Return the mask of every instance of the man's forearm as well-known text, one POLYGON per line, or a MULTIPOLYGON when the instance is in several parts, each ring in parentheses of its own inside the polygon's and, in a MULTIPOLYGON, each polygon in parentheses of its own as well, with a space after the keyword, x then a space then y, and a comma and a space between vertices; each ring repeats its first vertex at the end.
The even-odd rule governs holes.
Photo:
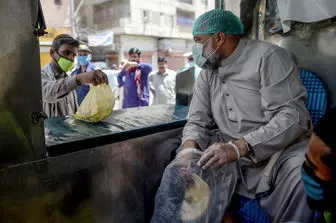
POLYGON ((184 142, 181 148, 182 150, 184 149, 191 148, 195 148, 199 149, 200 148, 198 144, 195 140, 188 140, 184 142))

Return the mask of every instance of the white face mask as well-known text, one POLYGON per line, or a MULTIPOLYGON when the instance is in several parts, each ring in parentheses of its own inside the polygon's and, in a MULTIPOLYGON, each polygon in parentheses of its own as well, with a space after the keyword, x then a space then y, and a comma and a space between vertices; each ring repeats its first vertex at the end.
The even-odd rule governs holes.
POLYGON ((198 43, 194 43, 192 50, 193 57, 196 64, 198 66, 205 69, 212 69, 212 70, 217 68, 217 64, 219 56, 216 53, 217 49, 218 51, 219 46, 205 57, 203 56, 203 52, 205 47, 211 47, 208 45, 206 45, 214 35, 202 44, 198 43))

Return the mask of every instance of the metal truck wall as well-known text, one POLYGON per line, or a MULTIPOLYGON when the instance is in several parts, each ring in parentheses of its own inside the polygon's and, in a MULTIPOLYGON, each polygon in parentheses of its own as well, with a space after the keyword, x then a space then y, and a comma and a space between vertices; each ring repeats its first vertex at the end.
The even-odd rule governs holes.
POLYGON ((267 27, 267 21, 275 18, 274 11, 273 11, 277 6, 275 0, 224 0, 225 9, 235 12, 241 17, 250 38, 254 38, 271 42, 292 51, 298 59, 298 65, 314 72, 321 78, 328 88, 330 106, 336 106, 336 83, 335 78, 336 72, 336 65, 335 61, 336 55, 336 19, 334 18, 314 23, 301 23, 297 22, 292 24, 292 30, 285 34, 281 31, 277 33, 271 34, 269 31, 270 27, 267 27), (270 10, 272 6, 273 10, 270 10))
POLYGON ((4 165, 16 163, 23 161, 33 161, 35 158, 40 159, 44 151, 44 142, 43 127, 42 123, 34 125, 31 117, 32 113, 42 111, 40 70, 39 59, 39 45, 37 37, 33 34, 38 14, 38 0, 0 0, 0 27, 1 31, 0 52, 0 120, 0 167, 4 165))
POLYGON ((126 141, 112 144, 88 150, 21 165, 4 169, 1 173, 0 192, 1 190, 0 208, 1 222, 8 223, 28 223, 45 222, 54 223, 81 222, 136 223, 149 222, 153 208, 155 194, 160 182, 164 169, 173 158, 176 150, 180 143, 182 129, 176 129, 126 141))
MULTIPOLYGON (((334 23, 328 24, 322 27, 316 27, 312 26, 308 28, 304 26, 302 26, 296 30, 291 31, 290 35, 282 38, 277 44, 291 51, 295 54, 298 59, 298 63, 300 67, 308 69, 316 73, 323 81, 328 89, 330 106, 336 106, 336 65, 335 61, 336 55, 336 21, 332 22, 334 23), (308 36, 304 34, 306 32, 312 32, 308 36), (307 36, 307 38, 299 38, 303 36, 307 36)), ((267 41, 272 41, 269 37, 267 41)))

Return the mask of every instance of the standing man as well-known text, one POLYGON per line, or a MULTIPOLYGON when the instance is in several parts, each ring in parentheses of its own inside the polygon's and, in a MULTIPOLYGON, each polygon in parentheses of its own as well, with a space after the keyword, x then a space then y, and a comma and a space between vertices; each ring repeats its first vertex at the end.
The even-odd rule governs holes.
POLYGON ((78 87, 82 84, 92 84, 97 85, 103 83, 108 83, 108 78, 102 71, 98 70, 87 72, 72 76, 68 76, 67 73, 72 69, 79 45, 79 42, 70 36, 65 34, 62 34, 55 37, 50 50, 50 55, 52 59, 41 71, 42 87, 43 105, 44 111, 48 117, 71 115, 75 113, 78 107, 75 90, 78 87))
MULTIPOLYGON (((90 61, 91 61, 91 51, 88 46, 84 45, 80 45, 78 50, 77 57, 78 65, 76 69, 72 72, 72 75, 78 75, 78 74, 92 71, 96 68, 95 67, 90 61)), ((80 105, 89 91, 90 90, 90 86, 87 84, 82 84, 82 85, 76 88, 77 98, 78 104, 80 105)))
POLYGON ((105 55, 105 62, 108 68, 112 70, 118 70, 119 68, 119 53, 117 51, 113 50, 108 50, 110 51, 106 51, 104 57, 105 55))
POLYGON ((159 69, 160 70, 152 72, 149 77, 150 87, 152 93, 154 97, 153 104, 153 105, 164 104, 175 104, 175 99, 176 95, 175 90, 176 76, 176 72, 172 70, 168 69, 167 60, 165 57, 159 57, 157 61, 158 61, 158 65, 159 69))
MULTIPOLYGON (((223 215, 227 207, 220 202, 226 201, 230 202, 232 197, 239 202, 244 202, 248 199, 257 199, 264 211, 273 223, 281 223, 289 221, 310 222, 313 214, 306 201, 303 183, 301 177, 301 166, 305 158, 305 151, 308 145, 311 132, 311 125, 310 116, 305 106, 306 92, 300 80, 299 70, 291 53, 275 45, 261 41, 241 39, 245 29, 239 18, 229 11, 217 9, 205 13, 198 17, 194 24, 193 31, 194 40, 193 55, 195 62, 202 70, 195 83, 193 96, 189 110, 187 123, 184 128, 182 142, 182 151, 176 156, 180 163, 175 161, 167 167, 163 176, 163 180, 178 168, 188 169, 190 157, 198 157, 197 165, 207 174, 213 171, 221 171, 225 173, 231 173, 232 178, 215 178, 205 179, 208 183, 213 180, 218 182, 211 187, 212 197, 216 211, 207 213, 212 219, 223 215), (215 193, 223 185, 237 185, 224 191, 230 196, 221 197, 219 192, 215 193), (212 142, 214 129, 218 129, 218 138, 212 142)), ((162 209, 166 213, 171 213, 169 209, 177 206, 168 202, 174 202, 173 198, 166 196, 177 187, 168 188, 165 184, 160 186, 156 201, 165 200, 166 204, 156 206, 152 222, 172 222, 170 218, 165 221, 157 221, 162 215, 162 209)), ((233 214, 239 213, 238 209, 233 209, 233 214)), ((176 218, 176 211, 174 215, 169 217, 176 218)))
POLYGON ((190 68, 194 67, 192 68, 196 69, 194 71, 194 79, 196 80, 200 72, 201 72, 201 68, 196 65, 194 61, 193 55, 189 55, 187 59, 188 61, 187 67, 190 68))
POLYGON ((131 48, 129 51, 129 62, 125 63, 121 72, 119 73, 118 78, 119 87, 124 87, 124 96, 122 108, 124 109, 127 108, 143 106, 149 106, 149 79, 148 81, 149 74, 152 70, 152 66, 149 64, 140 62, 141 52, 138 48, 131 48), (125 80, 122 79, 125 77, 125 80))

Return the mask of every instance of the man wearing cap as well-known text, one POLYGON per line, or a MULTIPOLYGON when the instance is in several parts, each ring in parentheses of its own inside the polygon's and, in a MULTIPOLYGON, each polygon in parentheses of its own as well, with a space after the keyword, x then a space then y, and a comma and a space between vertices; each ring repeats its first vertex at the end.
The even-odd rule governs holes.
POLYGON ((54 39, 50 50, 51 62, 41 69, 42 90, 43 102, 43 107, 44 111, 48 117, 71 115, 77 111, 78 105, 75 92, 74 90, 82 84, 92 84, 97 85, 103 83, 108 83, 108 78, 101 70, 95 70, 68 77, 67 73, 72 69, 79 45, 79 42, 70 36, 65 34, 61 34, 54 39))
MULTIPOLYGON (((195 83, 193 96, 188 115, 188 120, 183 132, 182 145, 182 153, 179 157, 193 153, 195 149, 203 151, 197 164, 205 171, 214 171, 218 168, 233 172, 232 168, 226 168, 227 164, 234 163, 238 170, 235 179, 236 186, 233 192, 233 199, 258 199, 262 209, 266 214, 271 222, 277 222, 281 223, 289 221, 309 222, 313 214, 307 204, 300 173, 311 130, 311 123, 309 114, 305 106, 305 91, 300 79, 299 70, 291 53, 273 44, 255 40, 246 40, 241 38, 244 32, 244 28, 239 18, 228 11, 216 9, 205 13, 196 20, 193 29, 193 34, 195 43, 193 47, 193 57, 196 64, 203 68, 195 83), (218 129, 217 137, 221 139, 212 144, 214 129, 218 129)), ((169 165, 165 171, 171 171, 182 166, 169 165)), ((188 168, 188 157, 185 157, 184 168, 188 168)), ((159 212, 161 207, 156 207, 154 213, 159 212)), ((228 209, 221 206, 220 210, 228 209)))
MULTIPOLYGON (((88 46, 84 45, 80 45, 77 54, 77 59, 78 65, 74 71, 72 72, 72 76, 74 75, 78 75, 78 74, 92 71, 96 68, 95 67, 91 62, 91 51, 88 46)), ((89 91, 90 90, 90 86, 86 84, 82 84, 82 85, 76 88, 77 98, 78 104, 80 105, 89 91)))

